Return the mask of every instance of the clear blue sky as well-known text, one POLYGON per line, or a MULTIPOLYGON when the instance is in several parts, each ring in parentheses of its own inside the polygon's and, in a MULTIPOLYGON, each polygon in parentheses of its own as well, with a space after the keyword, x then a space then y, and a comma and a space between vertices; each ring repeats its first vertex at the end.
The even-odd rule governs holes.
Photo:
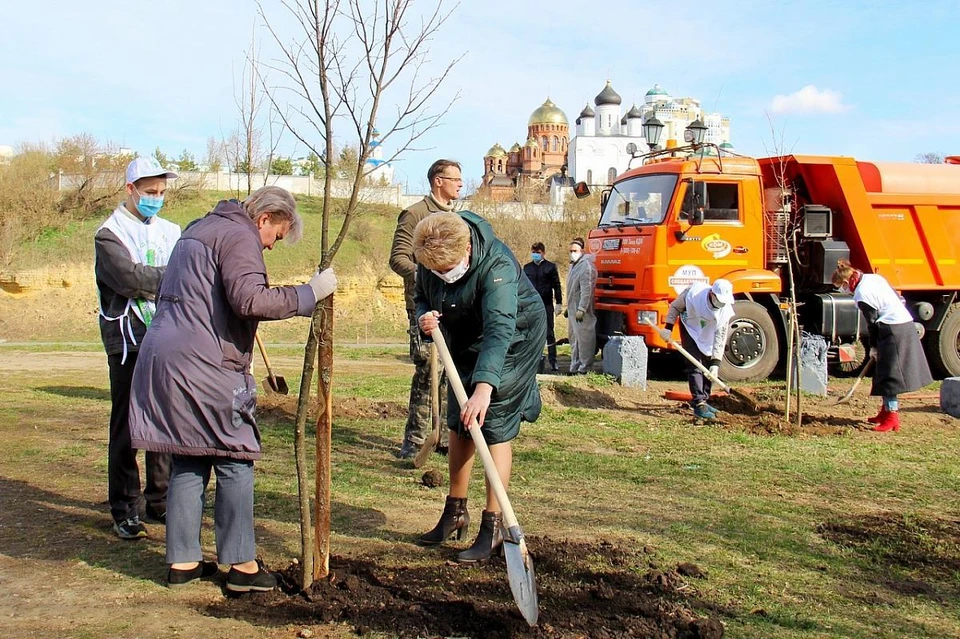
MULTIPOLYGON (((409 154, 396 163, 398 179, 422 191, 426 169, 436 157, 453 157, 463 162, 465 178, 479 179, 483 153, 497 141, 506 146, 524 140, 528 115, 549 96, 573 120, 610 78, 627 108, 657 82, 675 96, 692 96, 732 119, 732 140, 738 151, 758 156, 774 152, 772 125, 790 152, 849 155, 872 160, 910 161, 920 152, 960 153, 960 54, 953 43, 960 17, 958 0, 891 1, 761 0, 590 3, 579 0, 527 1, 465 0, 432 43, 431 64, 438 65, 466 53, 445 86, 440 99, 461 92, 441 127, 430 132, 420 144, 433 149, 409 154)), ((234 84, 258 18, 253 0, 168 0, 162 3, 54 0, 43 3, 15 2, 4 8, 0 53, 0 144, 45 141, 85 131, 146 154, 158 146, 173 157, 185 148, 202 158, 207 138, 237 126, 234 84)), ((271 15, 281 15, 275 0, 262 0, 271 15)), ((262 60, 273 56, 263 32, 262 60)), ((290 143, 284 152, 303 154, 290 143)))

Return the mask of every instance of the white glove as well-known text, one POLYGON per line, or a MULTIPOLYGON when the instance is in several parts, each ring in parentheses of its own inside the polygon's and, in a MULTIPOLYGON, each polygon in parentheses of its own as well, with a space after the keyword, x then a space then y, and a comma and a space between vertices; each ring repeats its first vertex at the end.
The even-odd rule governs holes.
POLYGON ((669 342, 672 338, 672 330, 664 327, 657 329, 659 335, 662 340, 669 342))
POLYGON ((337 279, 332 267, 315 273, 308 283, 313 290, 317 302, 325 298, 334 293, 337 287, 337 279))
POLYGON ((878 354, 876 349, 875 347, 871 347, 869 353, 869 357, 873 359, 876 359, 878 354))
POLYGON ((709 372, 712 377, 719 379, 719 366, 714 365, 709 368, 709 372))

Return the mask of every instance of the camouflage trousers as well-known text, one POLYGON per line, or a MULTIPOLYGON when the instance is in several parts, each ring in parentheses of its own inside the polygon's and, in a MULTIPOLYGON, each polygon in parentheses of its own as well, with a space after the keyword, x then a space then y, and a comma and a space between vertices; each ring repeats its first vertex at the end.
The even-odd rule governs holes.
MULTIPOLYGON (((416 367, 411 383, 408 407, 408 413, 403 440, 421 446, 432 428, 430 381, 430 353, 431 343, 423 339, 415 318, 415 313, 408 310, 410 345, 410 357, 416 367)), ((446 427, 442 403, 446 395, 446 378, 441 365, 438 361, 440 367, 439 394, 441 404, 439 412, 441 416, 440 439, 439 445, 446 447, 448 443, 448 431, 446 427)))

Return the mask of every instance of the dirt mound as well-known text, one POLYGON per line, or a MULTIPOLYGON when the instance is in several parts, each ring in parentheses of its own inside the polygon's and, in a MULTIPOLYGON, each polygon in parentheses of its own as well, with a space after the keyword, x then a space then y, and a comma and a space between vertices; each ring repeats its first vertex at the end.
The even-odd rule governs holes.
POLYGON ((907 569, 923 569, 925 574, 937 575, 948 579, 960 574, 960 520, 941 519, 890 512, 880 512, 824 522, 817 527, 818 532, 828 540, 876 559, 882 564, 907 569))
POLYGON ((541 385, 541 397, 544 404, 557 408, 614 409, 622 408, 615 397, 600 390, 579 386, 565 382, 555 382, 541 385))
MULTIPOLYGON (((344 398, 335 398, 334 419, 380 419, 405 417, 407 413, 406 405, 392 401, 377 401, 366 398, 348 397, 344 398)), ((284 395, 261 393, 258 397, 257 407, 258 415, 262 417, 267 417, 280 421, 294 421, 296 416, 297 402, 297 395, 284 395)), ((312 397, 309 415, 309 419, 316 419, 316 412, 317 408, 316 399, 312 397)))
MULTIPOLYGON (((642 550, 619 547, 608 542, 588 543, 532 537, 527 539, 535 561, 540 607, 540 625, 530 629, 519 613, 511 595, 503 559, 497 557, 483 567, 467 567, 440 560, 429 566, 386 566, 369 559, 331 558, 331 577, 313 585, 307 594, 296 594, 296 564, 282 573, 284 591, 226 600, 207 609, 212 615, 244 618, 280 625, 293 624, 348 623, 359 636, 375 631, 399 637, 431 637, 440 636, 556 638, 588 636, 594 638, 629 637, 719 639, 725 630, 716 614, 699 614, 694 609, 710 611, 711 606, 695 598, 697 588, 676 570, 659 569, 642 550)), ((685 574, 705 576, 691 564, 683 564, 685 574)))
POLYGON ((744 430, 753 434, 766 435, 838 435, 848 432, 852 429, 866 429, 867 425, 857 418, 832 415, 824 415, 817 412, 805 412, 801 426, 797 426, 793 412, 789 421, 784 418, 784 406, 782 397, 777 401, 770 401, 774 398, 768 393, 765 395, 756 395, 754 405, 750 406, 732 396, 719 397, 710 403, 721 412, 716 423, 724 427, 744 430))

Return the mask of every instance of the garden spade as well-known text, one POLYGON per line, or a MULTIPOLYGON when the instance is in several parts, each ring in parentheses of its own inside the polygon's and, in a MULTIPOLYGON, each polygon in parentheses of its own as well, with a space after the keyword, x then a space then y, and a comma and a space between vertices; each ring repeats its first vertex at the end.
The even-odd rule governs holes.
MULTIPOLYGON (((523 617, 531 627, 536 625, 539 613, 536 583, 533 561, 528 551, 522 531, 499 476, 496 466, 476 420, 468 430, 473 439, 478 453, 482 460, 486 477, 496 497, 503 516, 503 548, 507 566, 509 584, 514 598, 523 617)), ((468 398, 441 331, 438 327, 432 331, 432 336, 447 375, 448 381, 452 386, 461 407, 467 402, 468 398)))
POLYGON ((440 430, 441 426, 440 413, 439 384, 439 368, 436 343, 431 343, 430 348, 430 393, 432 428, 413 460, 414 468, 421 468, 431 454, 435 451, 440 440, 440 430))
MULTIPOLYGON (((709 370, 696 358, 692 355, 677 342, 671 338, 667 341, 689 361, 701 371, 708 380, 717 385, 748 408, 752 412, 757 410, 756 400, 745 392, 732 388, 718 377, 711 374, 709 370)), ((648 319, 644 319, 645 323, 657 330, 658 326, 648 319)))
POLYGON ((841 404, 847 402, 852 396, 864 378, 875 362, 875 358, 871 357, 863 367, 850 390, 842 397, 837 400, 836 404, 841 404))
POLYGON ((269 376, 264 381, 269 389, 277 393, 285 395, 289 393, 288 385, 283 376, 275 376, 267 355, 264 345, 258 333, 256 333, 255 338, 269 376))

